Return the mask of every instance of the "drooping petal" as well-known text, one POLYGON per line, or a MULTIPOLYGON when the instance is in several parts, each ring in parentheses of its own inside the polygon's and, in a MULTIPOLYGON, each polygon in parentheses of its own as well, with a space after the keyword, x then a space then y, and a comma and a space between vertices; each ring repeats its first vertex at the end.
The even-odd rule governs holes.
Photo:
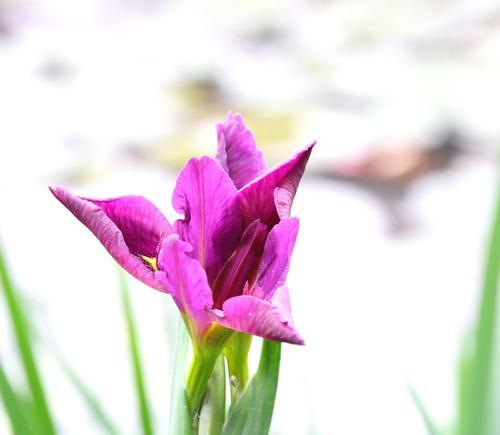
POLYGON ((257 272, 267 234, 266 226, 257 221, 255 221, 247 227, 237 247, 218 275, 212 287, 215 307, 220 309, 225 299, 242 294, 245 283, 249 282, 254 283, 257 276, 257 272))
MULTIPOLYGON (((300 335, 295 329, 291 321, 290 306, 280 300, 276 306, 272 302, 263 300, 253 296, 244 295, 234 297, 228 300, 223 304, 222 311, 214 310, 213 319, 222 326, 241 332, 271 340, 287 342, 297 344, 304 344, 304 341, 300 335)), ((276 293, 280 294, 280 298, 285 298, 281 295, 282 291, 277 290, 276 293)))
POLYGON ((185 166, 178 177, 173 196, 173 205, 177 212, 184 214, 184 219, 176 221, 175 228, 182 240, 189 242, 193 247, 192 257, 199 261, 206 271, 210 284, 214 280, 222 266, 233 251, 241 234, 241 213, 236 198, 236 189, 233 182, 220 166, 212 159, 208 157, 202 157, 201 159, 193 158, 185 166))
POLYGON ((163 240, 158 259, 158 270, 155 277, 168 288, 180 310, 185 313, 192 324, 197 337, 201 337, 210 325, 210 320, 208 316, 208 312, 212 307, 213 303, 211 290, 208 284, 206 274, 199 262, 187 254, 193 249, 190 244, 180 240, 178 234, 173 234, 163 240))
POLYGON ((132 275, 157 290, 165 291, 166 289, 155 279, 153 269, 142 257, 156 257, 161 238, 170 235, 173 230, 167 220, 155 206, 145 198, 138 196, 129 196, 106 200, 93 200, 76 196, 71 193, 63 187, 50 187, 51 191, 57 199, 77 217, 98 239, 117 262, 132 275))
POLYGON ((139 196, 127 196, 119 198, 104 200, 84 199, 93 203, 102 209, 106 214, 117 226, 122 232, 124 239, 132 253, 148 257, 154 257, 158 254, 160 239, 173 233, 173 228, 161 212, 149 201, 143 197, 139 196))
POLYGON ((270 231, 264 248, 262 260, 259 267, 258 276, 255 292, 254 294, 267 300, 271 298, 277 288, 284 285, 285 283, 289 268, 292 254, 299 228, 299 222, 298 218, 290 217, 282 220, 270 231))
POLYGON ((280 218, 288 217, 290 214, 291 205, 311 152, 314 145, 314 143, 298 153, 291 159, 269 170, 245 186, 238 192, 238 196, 245 221, 248 223, 258 219, 270 226, 272 226, 278 222, 280 218))
POLYGON ((257 148, 254 137, 251 131, 247 129, 240 114, 234 114, 229 112, 225 122, 217 124, 218 146, 216 159, 222 167, 230 176, 237 188, 240 188, 261 174, 266 168, 262 152, 257 148))

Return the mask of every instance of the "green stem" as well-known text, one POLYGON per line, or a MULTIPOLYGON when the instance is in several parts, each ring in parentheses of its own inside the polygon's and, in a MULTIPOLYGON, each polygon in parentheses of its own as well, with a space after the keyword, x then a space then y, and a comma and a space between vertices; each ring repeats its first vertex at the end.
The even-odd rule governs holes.
POLYGON ((199 429, 199 434, 214 435, 220 435, 225 421, 226 387, 225 366, 224 357, 220 355, 215 364, 213 372, 208 382, 207 392, 206 392, 200 414, 199 429))
POLYGON ((225 349, 225 353, 228 364, 228 371, 231 389, 231 403, 233 404, 238 398, 248 382, 249 378, 248 355, 250 348, 252 337, 242 333, 237 333, 230 338, 225 349))
POLYGON ((187 402, 191 412, 193 420, 193 428, 195 435, 197 431, 199 420, 199 413, 202 402, 207 389, 208 382, 213 371, 216 360, 217 360, 218 352, 212 352, 203 355, 195 354, 188 376, 186 390, 187 402))

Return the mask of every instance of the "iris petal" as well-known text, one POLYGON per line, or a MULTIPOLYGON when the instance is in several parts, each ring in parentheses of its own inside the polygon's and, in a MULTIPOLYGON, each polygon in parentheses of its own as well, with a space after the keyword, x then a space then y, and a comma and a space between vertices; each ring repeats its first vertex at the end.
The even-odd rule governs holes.
POLYGON ((298 153, 291 159, 269 170, 239 190, 238 197, 246 224, 258 219, 270 227, 274 226, 280 218, 289 217, 292 203, 294 197, 314 144, 314 143, 298 153))
POLYGON ((57 199, 77 217, 98 239, 117 262, 132 275, 146 284, 158 290, 165 291, 163 285, 156 280, 154 276, 153 268, 142 259, 143 256, 152 258, 156 257, 161 238, 167 236, 172 233, 172 228, 168 221, 154 205, 145 198, 138 196, 129 196, 106 200, 94 200, 74 195, 62 187, 50 187, 51 191, 57 199))
POLYGON ((244 295, 231 298, 224 302, 221 312, 214 314, 214 320, 221 325, 234 330, 252 335, 256 335, 269 340, 282 341, 297 344, 304 344, 304 341, 300 335, 295 329, 291 320, 290 305, 288 301, 288 290, 284 286, 275 291, 275 303, 252 296, 244 295))
POLYGON ((223 265, 234 249, 241 234, 241 216, 239 206, 236 200, 236 189, 230 178, 214 160, 208 157, 204 157, 200 159, 194 158, 190 160, 179 174, 173 196, 173 204, 176 211, 184 215, 184 219, 176 221, 175 228, 182 240, 189 242, 193 247, 192 255, 205 268, 210 284, 214 280, 223 265))
POLYGON ((165 287, 169 288, 174 300, 181 311, 186 314, 193 329, 192 333, 196 337, 201 337, 209 327, 211 322, 208 316, 208 310, 212 308, 213 303, 211 290, 208 284, 206 274, 199 262, 188 255, 192 248, 190 244, 180 240, 178 234, 174 234, 163 240, 162 245, 158 259, 158 270, 155 275, 158 280, 163 283, 165 287))
POLYGON ((240 188, 261 174, 266 168, 262 152, 257 148, 254 137, 251 131, 247 129, 240 114, 232 114, 230 111, 225 122, 217 124, 218 147, 217 152, 216 159, 221 166, 229 175, 237 188, 240 188))

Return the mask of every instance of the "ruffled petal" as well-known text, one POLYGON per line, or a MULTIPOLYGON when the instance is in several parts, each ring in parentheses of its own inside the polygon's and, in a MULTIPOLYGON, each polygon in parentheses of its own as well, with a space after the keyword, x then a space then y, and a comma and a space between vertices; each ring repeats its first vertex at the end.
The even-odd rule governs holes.
POLYGON ((218 146, 216 160, 229 175, 238 189, 240 188, 258 176, 265 171, 266 167, 263 156, 262 151, 257 148, 253 134, 245 125, 241 115, 229 112, 225 122, 217 124, 218 146))
POLYGON ((255 294, 264 299, 270 299, 277 288, 285 284, 296 239, 299 228, 299 222, 298 218, 285 218, 275 225, 269 234, 264 248, 262 260, 259 268, 255 294))
POLYGON ((158 270, 155 277, 168 288, 176 303, 180 310, 187 315, 190 323, 194 327, 194 331, 197 337, 201 337, 211 324, 208 312, 212 307, 213 303, 211 290, 208 284, 206 274, 199 262, 187 254, 193 249, 190 244, 180 240, 178 234, 173 234, 162 241, 162 245, 158 259, 158 270))
POLYGON ((140 257, 156 257, 161 238, 167 236, 172 233, 172 228, 168 221, 154 205, 145 198, 138 196, 129 196, 106 200, 93 200, 76 196, 71 193, 63 187, 50 187, 51 191, 57 199, 77 217, 98 239, 117 262, 132 275, 146 284, 160 291, 167 290, 155 279, 153 269, 150 264, 140 257))
POLYGON ((283 286, 276 290, 275 294, 272 301, 266 301, 253 296, 246 295, 234 297, 226 301, 223 305, 222 311, 214 310, 213 318, 216 322, 225 327, 241 332, 262 337, 269 340, 287 342, 295 344, 304 344, 304 341, 300 335, 295 329, 291 320, 290 305, 288 299, 288 290, 283 286))
POLYGON ((202 157, 201 159, 193 158, 185 166, 178 177, 173 196, 173 205, 176 211, 184 215, 184 219, 175 222, 175 228, 181 239, 190 243, 193 247, 192 257, 199 261, 205 269, 210 283, 214 280, 222 266, 233 251, 241 235, 241 214, 236 197, 237 192, 233 182, 220 166, 212 159, 208 157, 202 157))
POLYGON ((238 197, 246 224, 258 219, 272 228, 280 219, 289 216, 292 203, 294 197, 314 144, 313 143, 297 154, 291 159, 269 170, 239 190, 238 197))

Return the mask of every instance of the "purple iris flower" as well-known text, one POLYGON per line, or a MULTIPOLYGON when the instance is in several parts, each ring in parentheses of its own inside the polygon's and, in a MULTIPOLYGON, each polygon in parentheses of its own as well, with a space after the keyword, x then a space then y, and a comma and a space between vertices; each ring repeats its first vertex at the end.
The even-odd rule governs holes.
POLYGON ((308 146, 287 161, 271 169, 267 169, 261 151, 257 148, 252 132, 246 128, 240 115, 229 113, 226 121, 217 125, 218 147, 216 158, 205 157, 190 159, 179 175, 173 195, 173 208, 184 216, 172 225, 152 203, 140 196, 126 196, 113 199, 98 200, 75 196, 63 187, 51 187, 52 194, 90 229, 117 262, 132 275, 153 288, 170 294, 182 313, 194 341, 200 343, 211 328, 222 327, 272 340, 301 344, 303 340, 293 325, 288 292, 285 282, 299 226, 299 219, 289 216, 292 202, 314 144, 308 146))

